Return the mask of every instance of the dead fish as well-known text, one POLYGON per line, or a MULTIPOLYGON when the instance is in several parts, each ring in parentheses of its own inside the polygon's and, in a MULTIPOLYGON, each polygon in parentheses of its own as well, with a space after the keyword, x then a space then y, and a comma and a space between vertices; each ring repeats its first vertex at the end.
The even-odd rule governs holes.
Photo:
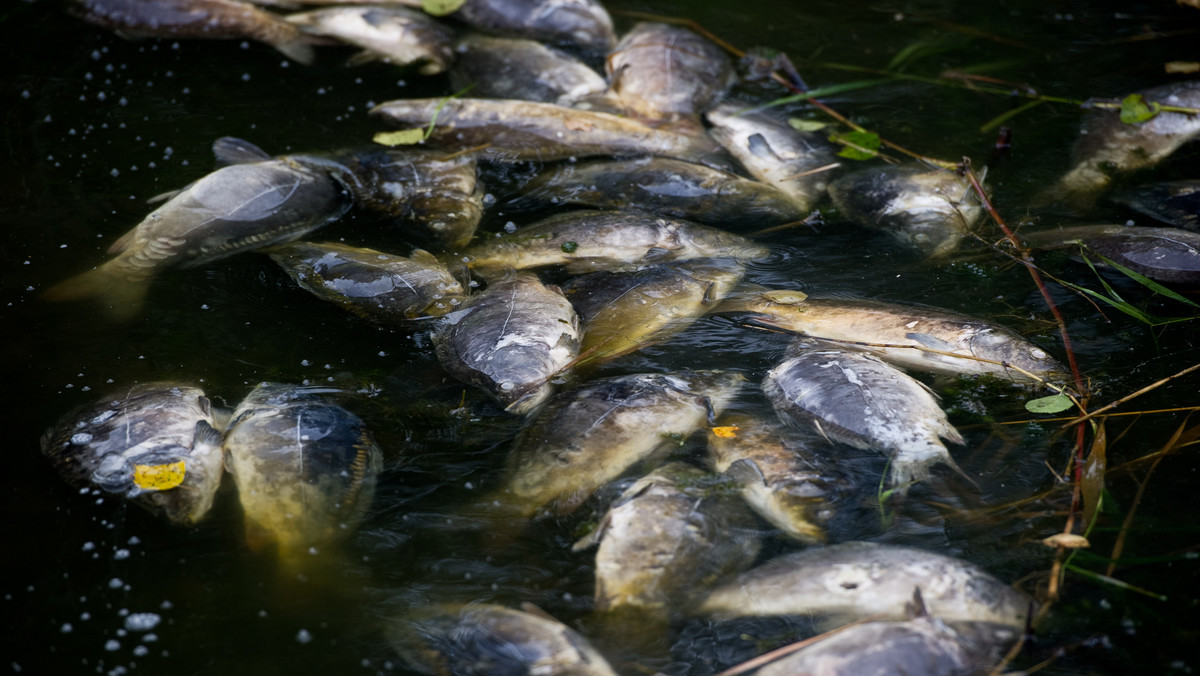
POLYGON ((856 171, 829 184, 829 193, 840 213, 849 220, 883 230, 905 245, 931 257, 944 256, 953 251, 983 215, 983 210, 968 180, 951 171, 911 165, 889 166, 856 171))
POLYGON ((350 195, 319 160, 299 156, 271 158, 251 144, 237 140, 242 151, 253 154, 257 161, 245 161, 218 169, 178 192, 110 247, 108 253, 116 255, 101 266, 49 288, 44 295, 47 300, 60 301, 100 297, 118 318, 128 318, 139 310, 151 280, 159 271, 172 266, 195 267, 244 251, 291 241, 338 219, 351 205, 350 195))
POLYGON ((841 342, 849 347, 874 354, 894 365, 919 371, 954 374, 989 374, 1018 382, 1036 382, 1037 378, 1048 380, 1060 379, 1067 371, 1047 353, 1014 332, 995 323, 934 308, 861 299, 827 299, 809 298, 799 291, 772 290, 731 296, 715 311, 720 312, 742 311, 756 313, 753 321, 819 339, 841 342))
POLYGON ((451 17, 461 21, 482 32, 529 39, 556 45, 570 45, 591 53, 605 54, 615 42, 612 20, 605 8, 595 0, 467 0, 451 17))
POLYGON ((472 298, 463 309, 446 318, 432 336, 438 357, 444 369, 458 379, 480 387, 495 397, 510 412, 521 415, 537 408, 550 394, 554 385, 549 380, 577 357, 580 339, 580 324, 577 314, 558 288, 544 286, 533 273, 520 272, 490 284, 484 292, 472 298))
POLYGON ((525 674, 543 676, 617 676, 602 655, 574 630, 532 607, 527 612, 493 604, 478 603, 459 606, 445 605, 421 609, 386 623, 384 629, 386 639, 408 667, 421 674, 446 675, 525 674))
POLYGON ((716 44, 683 27, 660 23, 642 22, 625 34, 608 57, 606 68, 611 90, 629 115, 646 119, 658 119, 701 114, 712 106, 734 82, 736 73, 728 55, 716 44))
POLYGON ((365 50, 352 63, 378 60, 397 66, 417 65, 418 72, 424 75, 434 75, 445 71, 454 60, 453 33, 450 29, 424 13, 399 7, 377 6, 340 6, 287 15, 286 19, 310 34, 335 38, 365 50))
POLYGON ((292 60, 305 64, 313 62, 312 47, 308 37, 296 27, 274 14, 260 10, 250 3, 233 0, 73 0, 70 9, 72 13, 86 21, 125 36, 162 38, 249 39, 269 44, 292 60))
POLYGON ((750 175, 777 188, 789 197, 800 212, 806 214, 815 207, 826 191, 831 174, 828 170, 837 167, 836 154, 828 142, 818 136, 797 130, 764 112, 747 109, 731 104, 720 104, 705 114, 712 127, 710 134, 741 163, 750 175))
POLYGON ((42 436, 41 450, 71 486, 96 488, 138 505, 176 525, 194 525, 210 511, 223 471, 221 447, 222 437, 209 400, 199 388, 176 382, 152 382, 129 386, 68 415, 42 436))
POLYGON ((660 374, 638 374, 599 379, 554 397, 519 436, 509 456, 506 479, 497 500, 513 507, 524 517, 533 516, 545 507, 552 513, 562 515, 572 512, 600 487, 622 475, 627 469, 659 452, 679 445, 685 437, 703 426, 710 417, 722 411, 746 380, 741 374, 727 371, 683 371, 660 374))
POLYGON ((266 251, 300 286, 323 300, 334 303, 357 315, 384 325, 397 325, 418 317, 443 315, 458 307, 465 298, 464 288, 433 255, 423 250, 416 249, 407 257, 393 255, 374 250, 335 243, 294 242, 273 247, 266 251))
POLYGON ((485 277, 507 269, 522 269, 559 265, 574 273, 610 270, 623 265, 643 265, 708 257, 730 257, 740 260, 765 258, 770 253, 766 248, 738 235, 686 221, 647 215, 636 212, 606 211, 574 211, 553 216, 503 235, 486 239, 466 251, 470 266, 485 277))
POLYGON ((1143 227, 1120 225, 1090 225, 1021 233, 1022 239, 1030 246, 1043 249, 1074 249, 1095 264, 1107 265, 1100 256, 1155 281, 1166 283, 1194 286, 1200 283, 1200 233, 1172 227, 1143 227))
POLYGON ((675 461, 657 469, 634 483, 613 503, 594 532, 575 545, 576 552, 598 543, 595 561, 595 608, 599 613, 630 609, 664 619, 672 612, 681 612, 701 598, 700 594, 725 577, 745 569, 756 559, 760 545, 753 517, 737 497, 719 484, 719 480, 700 469, 675 461))
POLYGON ((687 219, 708 225, 747 228, 786 223, 801 220, 805 216, 783 192, 768 184, 743 178, 725 171, 686 161, 659 157, 646 157, 624 160, 598 160, 558 163, 541 172, 524 187, 522 196, 515 202, 519 206, 547 203, 597 209, 636 209, 663 216, 687 219))
POLYGON ((405 99, 386 102, 371 109, 370 114, 380 117, 400 128, 433 129, 426 142, 436 146, 458 150, 477 149, 482 156, 498 161, 550 161, 593 156, 659 155, 700 162, 719 167, 727 163, 722 149, 705 134, 690 129, 679 131, 666 126, 652 127, 635 120, 604 112, 581 110, 549 103, 502 99, 441 98, 437 99, 405 99))
POLYGON ((962 436, 948 421, 935 396, 927 386, 870 354, 848 350, 812 348, 808 343, 795 343, 789 348, 787 358, 769 371, 761 386, 782 421, 798 427, 812 426, 827 439, 860 448, 879 450, 890 457, 892 487, 902 488, 911 482, 925 479, 934 464, 945 463, 961 474, 941 439, 957 444, 965 443, 962 436))
POLYGON ((229 423, 224 444, 227 468, 234 479, 245 516, 247 540, 256 549, 274 542, 284 567, 302 567, 304 558, 351 535, 363 519, 373 497, 383 453, 362 420, 349 411, 320 397, 326 390, 263 382, 238 404, 229 423))
POLYGON ((346 182, 354 194, 356 208, 366 213, 396 220, 401 226, 415 226, 414 235, 419 239, 428 239, 442 246, 457 247, 465 245, 474 235, 483 214, 483 186, 478 182, 476 158, 470 154, 447 155, 440 152, 415 148, 393 149, 369 148, 336 153, 331 160, 343 167, 348 176, 346 182))
POLYGON ((739 483, 742 497, 752 509, 786 535, 806 544, 820 544, 826 541, 826 527, 833 517, 837 502, 852 487, 837 472, 832 463, 803 441, 787 436, 776 422, 754 416, 740 415, 720 419, 721 426, 710 428, 708 440, 709 460, 713 470, 733 477, 739 483))
POLYGON ((1112 196, 1113 200, 1170 225, 1194 231, 1200 231, 1200 180, 1181 180, 1156 183, 1119 191, 1112 196))
POLYGON ((514 99, 551 103, 563 106, 572 106, 581 101, 602 97, 607 87, 605 80, 585 63, 561 51, 532 40, 493 37, 473 34, 460 39, 456 47, 456 60, 449 72, 452 90, 461 91, 469 87, 471 96, 483 98, 514 99))
POLYGON ((564 293, 578 312, 583 323, 583 338, 580 349, 583 364, 594 365, 680 333, 704 314, 716 307, 744 275, 744 265, 731 258, 702 258, 650 266, 634 272, 597 272, 575 278, 564 287, 564 293))
POLYGON ((970 562, 915 548, 864 542, 850 542, 808 549, 777 557, 740 575, 714 590, 701 605, 697 612, 727 617, 766 615, 818 615, 837 625, 876 614, 887 620, 903 620, 907 618, 906 606, 918 588, 929 613, 944 622, 988 622, 1024 630, 1034 601, 970 562))
MULTIPOLYGON (((1200 135, 1200 115, 1162 111, 1145 121, 1130 124, 1121 121, 1119 110, 1098 109, 1090 112, 1082 124, 1079 136, 1071 152, 1072 168, 1054 185, 1039 196, 1038 201, 1044 204, 1064 202, 1078 211, 1087 211, 1098 197, 1121 174, 1155 166, 1183 145, 1200 135)), ((1147 103, 1195 108, 1200 107, 1200 81, 1184 81, 1138 91, 1147 103)))

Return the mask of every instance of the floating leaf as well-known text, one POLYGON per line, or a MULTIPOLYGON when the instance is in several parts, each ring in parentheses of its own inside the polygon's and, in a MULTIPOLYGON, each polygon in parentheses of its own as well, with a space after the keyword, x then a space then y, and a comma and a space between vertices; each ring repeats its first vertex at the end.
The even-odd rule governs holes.
POLYGON ((383 145, 389 146, 412 145, 420 143, 426 139, 426 133, 424 129, 417 128, 397 131, 376 133, 373 137, 373 142, 383 145))
POLYGON ((1095 437, 1088 455, 1084 463, 1081 482, 1081 492, 1084 506, 1083 521, 1086 526, 1092 524, 1096 514, 1103 501, 1105 481, 1107 439, 1105 423, 1101 421, 1096 426, 1095 437))
POLYGON ((711 431, 716 436, 722 438, 736 438, 738 430, 740 429, 736 424, 731 426, 727 426, 713 427, 711 431))
POLYGON ((134 465, 134 472, 133 479, 136 486, 145 490, 166 490, 177 487, 183 483, 185 476, 186 466, 184 461, 161 465, 134 465))
POLYGON ((562 244, 560 248, 565 253, 574 253, 578 247, 578 243, 573 241, 567 241, 562 244))
POLYGON ((812 132, 819 131, 829 126, 829 123, 814 120, 810 120, 799 118, 789 118, 788 123, 791 127, 799 131, 806 132, 812 132))
POLYGON ((1135 93, 1127 96, 1121 101, 1120 116, 1121 121, 1128 124, 1134 124, 1144 122, 1153 118, 1161 111, 1161 106, 1156 102, 1147 103, 1141 94, 1135 93))
POLYGON ((1025 408, 1029 411, 1035 413, 1056 413, 1068 410, 1075 405, 1070 398, 1063 393, 1059 393, 1054 395, 1031 400, 1025 403, 1025 408))
POLYGON ((445 16, 456 11, 464 5, 467 0, 421 0, 421 7, 424 12, 433 16, 445 16))
POLYGON ((1081 535, 1065 533, 1059 533, 1043 539, 1042 542, 1049 547, 1061 547, 1071 549, 1085 548, 1090 547, 1090 543, 1087 538, 1081 535))
POLYGON ((837 155, 848 159, 861 160, 872 159, 878 155, 878 150, 881 144, 879 136, 875 133, 863 131, 852 131, 850 132, 833 134, 829 137, 831 141, 845 146, 837 155))

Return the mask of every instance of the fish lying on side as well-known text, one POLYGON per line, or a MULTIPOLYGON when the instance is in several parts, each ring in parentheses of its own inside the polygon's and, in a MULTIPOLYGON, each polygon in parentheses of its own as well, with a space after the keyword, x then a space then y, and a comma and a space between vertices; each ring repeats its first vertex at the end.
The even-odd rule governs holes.
POLYGON ((1075 249, 1094 264, 1107 265, 1100 256, 1157 282, 1191 286, 1200 285, 1200 233, 1172 227, 1140 227, 1121 225, 1090 225, 1021 233, 1022 238, 1029 246, 1040 249, 1075 249))
POLYGON ((581 61, 561 51, 532 40, 494 37, 472 34, 459 39, 455 49, 455 62, 449 72, 452 90, 461 92, 470 86, 469 92, 472 97, 536 101, 571 107, 583 101, 602 101, 607 84, 599 74, 581 61))
POLYGON ((66 416, 42 437, 42 451, 71 486, 97 488, 138 505, 176 525, 193 525, 209 512, 222 476, 222 437, 209 400, 198 387, 171 382, 151 382, 130 386, 66 416))
POLYGON ((729 56, 716 44, 683 27, 661 23, 643 22, 636 25, 622 37, 607 59, 606 68, 611 91, 628 114, 639 118, 655 120, 703 113, 722 97, 735 80, 735 72, 729 56))
POLYGON ((194 267, 242 252, 296 239, 338 219, 350 208, 352 199, 332 166, 316 157, 285 156, 274 159, 247 142, 225 138, 213 144, 219 158, 236 158, 239 162, 216 170, 178 192, 108 248, 115 256, 97 268, 51 287, 43 294, 47 300, 62 301, 97 297, 107 304, 116 318, 128 318, 139 311, 153 276, 170 266, 194 267))
POLYGON ((482 32, 534 40, 551 44, 574 47, 591 54, 604 54, 613 46, 615 39, 611 17, 598 0, 466 0, 462 7, 450 16, 482 32))
POLYGON ((399 7, 375 6, 343 6, 325 8, 288 15, 285 19, 309 34, 334 38, 365 50, 351 61, 357 63, 378 60, 397 66, 416 65, 418 72, 424 75, 434 75, 445 71, 453 61, 453 31, 424 13, 399 7))

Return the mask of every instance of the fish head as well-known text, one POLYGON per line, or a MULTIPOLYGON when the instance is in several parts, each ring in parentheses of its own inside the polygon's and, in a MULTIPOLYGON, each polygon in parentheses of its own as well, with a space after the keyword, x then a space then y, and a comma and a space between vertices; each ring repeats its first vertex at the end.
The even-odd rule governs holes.
POLYGON ((1018 336, 992 328, 985 328, 973 333, 967 341, 969 351, 974 356, 994 361, 1015 368, 1006 370, 1009 376, 1016 380, 1033 381, 1039 378, 1053 381, 1062 379, 1068 371, 1047 352, 1018 336))
POLYGON ((173 524, 187 526, 197 522, 210 510, 220 475, 220 447, 204 449, 218 460, 215 473, 210 463, 199 462, 187 446, 165 445, 145 453, 132 456, 110 454, 104 458, 94 472, 92 478, 96 485, 108 492, 119 494, 173 524))

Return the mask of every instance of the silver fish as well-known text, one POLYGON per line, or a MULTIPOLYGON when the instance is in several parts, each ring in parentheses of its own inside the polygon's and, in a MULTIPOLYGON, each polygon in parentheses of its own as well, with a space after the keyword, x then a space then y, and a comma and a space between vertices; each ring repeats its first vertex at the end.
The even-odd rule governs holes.
POLYGON ((175 525, 192 525, 204 517, 211 508, 223 471, 220 433, 208 397, 198 388, 175 382, 153 382, 134 385, 114 393, 67 416, 42 437, 42 451, 68 483, 74 486, 98 488, 145 508, 175 525))
POLYGON ((445 323, 434 332, 433 340, 439 360, 447 372, 460 380, 480 387, 491 394, 512 413, 523 414, 533 410, 549 396, 553 387, 550 379, 578 356, 580 337, 580 324, 577 314, 558 288, 544 286, 533 273, 521 272, 491 283, 483 293, 472 298, 463 309, 446 318, 445 323))
POLYGON ((935 396, 927 386, 870 354, 850 350, 813 348, 804 343, 793 343, 785 360, 770 370, 761 386, 782 421, 798 427, 811 425, 825 438, 859 448, 879 450, 890 457, 891 485, 902 488, 911 482, 925 479, 933 465, 943 462, 960 472, 941 439, 957 444, 965 443, 962 436, 948 421, 935 396))
MULTIPOLYGON (((1121 174, 1155 166, 1185 144, 1200 135, 1200 115, 1164 111, 1145 121, 1131 124, 1122 122, 1118 110, 1092 110, 1084 121, 1071 155, 1072 168, 1053 186, 1039 196, 1040 203, 1064 202, 1081 212, 1091 207, 1097 197, 1121 174)), ((1200 108, 1200 80, 1171 83, 1137 92, 1149 103, 1196 108, 1200 108)))
POLYGON ((1169 225, 1200 232, 1200 180, 1180 180, 1163 182, 1140 186, 1120 191, 1111 196, 1113 200, 1126 205, 1141 213, 1148 215, 1169 225))
POLYGON ((712 106, 734 82, 735 72, 728 55, 716 44, 683 27, 659 23, 644 22, 638 24, 621 38, 605 63, 611 90, 628 113, 638 118, 659 119, 700 114, 712 106))
POLYGON ((990 622, 1024 630, 1034 601, 972 563, 920 549, 864 542, 851 542, 803 550, 773 559, 742 574, 713 591, 701 605, 697 612, 729 617, 764 615, 818 615, 838 624, 877 614, 883 619, 906 620, 906 607, 918 588, 929 613, 942 621, 990 622))
POLYGON ((708 442, 709 460, 713 470, 731 476, 740 484, 742 499, 761 516, 788 536, 807 544, 822 544, 827 539, 826 527, 833 517, 838 500, 850 489, 849 483, 838 475, 831 462, 803 441, 791 438, 773 421, 748 415, 722 417, 720 426, 709 429, 708 442))
POLYGON ((598 0, 467 0, 460 9, 451 16, 481 31, 505 36, 526 38, 557 45, 571 45, 592 53, 604 53, 614 44, 615 38, 611 17, 598 0))
POLYGON ((470 87, 472 97, 535 101, 571 106, 581 101, 601 97, 607 88, 606 80, 584 63, 561 51, 532 40, 493 37, 473 34, 460 39, 456 47, 456 60, 449 72, 452 90, 460 91, 470 87))
POLYGON ((353 533, 365 515, 375 492, 376 477, 382 464, 382 452, 362 420, 345 409, 318 396, 322 391, 275 383, 261 383, 235 409, 226 433, 224 446, 228 471, 234 478, 245 517, 247 541, 254 550, 275 543, 281 564, 289 568, 301 568, 314 549, 334 544, 353 533))
POLYGON ((385 637, 408 667, 422 674, 445 675, 523 674, 551 676, 617 676, 602 655, 574 630, 532 607, 527 611, 517 610, 494 604, 479 603, 460 606, 438 606, 421 609, 387 622, 384 628, 385 637))
POLYGON ((829 185, 829 194, 842 215, 852 221, 881 229, 905 245, 931 257, 945 256, 954 250, 962 239, 969 234, 984 212, 968 180, 951 171, 911 165, 889 166, 865 169, 844 176, 829 185))
POLYGON ((299 156, 272 159, 253 145, 238 141, 242 148, 250 148, 258 160, 225 166, 182 189, 111 246, 108 252, 116 255, 102 266, 53 286, 43 294, 47 300, 59 301, 98 297, 110 305, 113 315, 126 318, 138 312, 152 278, 160 271, 171 266, 194 267, 244 251, 293 240, 338 219, 352 205, 349 194, 320 161, 299 156))
POLYGON ((385 325, 401 324, 416 317, 445 314, 458 307, 465 298, 464 288, 433 255, 417 248, 409 257, 397 256, 370 249, 335 243, 294 242, 269 248, 267 252, 300 286, 323 300, 334 303, 357 315, 385 325))
POLYGON ((512 233, 486 239, 466 251, 470 266, 485 277, 507 269, 521 269, 559 265, 574 273, 608 270, 629 265, 642 265, 707 257, 731 257, 741 260, 760 259, 770 254, 766 248, 740 236, 713 228, 685 221, 647 215, 636 212, 604 211, 579 211, 560 214, 517 229, 512 233))
POLYGON ((674 461, 654 471, 630 486, 609 509, 595 531, 574 546, 577 551, 599 542, 595 563, 595 609, 602 613, 636 608, 641 613, 664 618, 695 603, 703 590, 710 588, 718 581, 751 565, 761 547, 753 516, 736 496, 721 487, 712 475, 686 464, 674 461))
POLYGON ((626 160, 599 160, 559 163, 541 172, 523 188, 518 205, 549 203, 555 205, 566 204, 593 209, 637 209, 658 215, 686 219, 710 225, 745 228, 779 224, 800 220, 805 216, 783 192, 768 184, 743 178, 732 173, 698 164, 670 158, 646 157, 626 160))
POLYGON ((746 380, 738 373, 722 371, 680 371, 662 374, 636 374, 595 380, 577 389, 556 395, 521 434, 508 458, 507 475, 498 500, 513 506, 524 516, 532 516, 544 508, 555 514, 569 514, 602 486, 623 474, 637 463, 679 443, 727 405, 746 380))
POLYGON ((1075 249, 1095 264, 1108 265, 1098 256, 1102 256, 1117 264, 1158 282, 1194 286, 1200 283, 1200 233, 1172 227, 1138 227, 1122 225, 1090 225, 1035 232, 1021 232, 1022 239, 1031 247, 1045 249, 1075 249))
POLYGON ((721 104, 708 111, 705 116, 712 126, 710 134, 741 163, 750 175, 779 189, 791 199, 798 210, 806 214, 815 207, 825 193, 832 175, 829 170, 837 167, 835 150, 822 138, 794 129, 764 112, 751 110, 731 104, 721 104))
POLYGON ((1035 382, 1037 378, 1052 380, 1061 378, 1066 370, 1047 353, 1011 330, 992 322, 934 308, 861 299, 828 299, 808 298, 804 293, 788 290, 773 290, 729 297, 717 311, 738 311, 756 313, 753 321, 820 339, 841 342, 856 349, 872 353, 897 366, 925 372, 957 374, 989 374, 1019 382, 1035 382))
POLYGON ((453 34, 450 29, 424 13, 399 7, 375 6, 344 6, 325 8, 288 15, 285 19, 310 34, 331 37, 366 50, 351 62, 357 63, 378 60, 397 66, 416 64, 418 72, 424 75, 434 75, 445 71, 454 60, 453 34))

